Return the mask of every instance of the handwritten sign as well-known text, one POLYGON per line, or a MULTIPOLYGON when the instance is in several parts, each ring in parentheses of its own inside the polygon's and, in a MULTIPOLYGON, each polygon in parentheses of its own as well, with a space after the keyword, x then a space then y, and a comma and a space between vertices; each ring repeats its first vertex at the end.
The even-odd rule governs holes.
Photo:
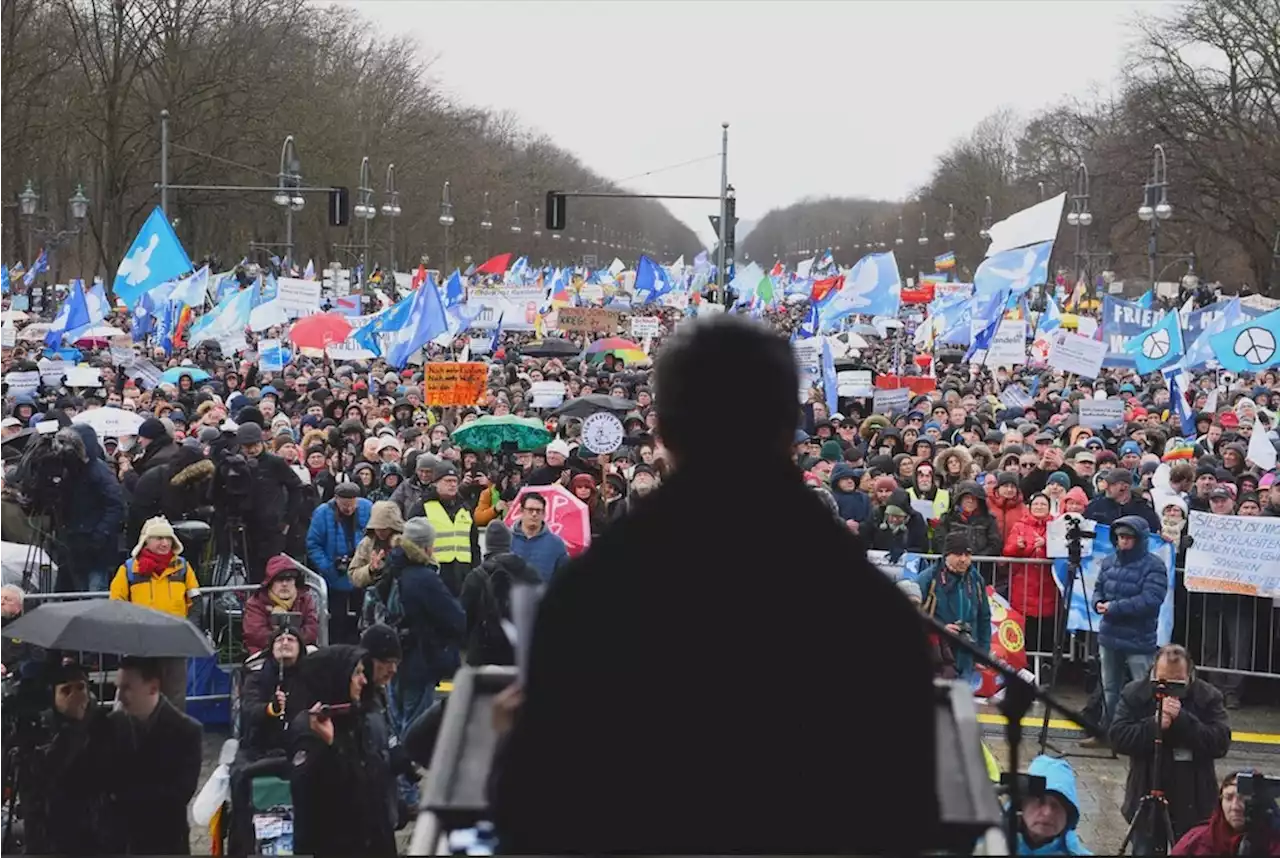
POLYGON ((42 359, 38 363, 42 381, 46 386, 55 387, 61 385, 63 377, 73 365, 67 361, 42 359))
POLYGON ((41 384, 41 374, 37 371, 30 371, 10 372, 3 378, 8 387, 9 395, 28 394, 35 394, 41 384))
POLYGON ((426 402, 430 405, 459 406, 474 405, 479 402, 487 381, 487 365, 482 363, 431 362, 424 365, 426 402))
POLYGON ((308 314, 316 311, 320 305, 322 285, 319 281, 315 281, 298 278, 280 277, 277 281, 277 292, 274 299, 279 306, 287 312, 291 311, 295 314, 308 314))
POLYGON ((984 362, 989 367, 1009 367, 1025 364, 1027 360, 1026 339, 1026 322, 1022 320, 1003 320, 1000 324, 992 340, 984 362))
POLYGON ((1192 510, 1189 517, 1189 531, 1194 541, 1186 556, 1185 582, 1188 592, 1227 593, 1273 598, 1280 595, 1280 518, 1253 516, 1225 516, 1192 510))
POLYGON ((1124 402, 1118 399, 1105 399, 1101 400, 1079 400, 1079 425, 1092 428, 1115 428, 1124 424, 1124 402))
POLYGON ((651 316, 633 316, 630 320, 630 328, 632 339, 640 339, 659 336, 661 332, 661 322, 659 318, 651 316))
POLYGON ((858 397, 873 396, 875 392, 873 385, 872 372, 868 370, 842 370, 837 373, 837 381, 838 393, 840 397, 858 397))
POLYGON ((1065 331, 1058 331, 1051 341, 1048 356, 1048 366, 1070 373, 1074 373, 1084 378, 1097 378, 1104 359, 1109 351, 1106 343, 1065 331))
POLYGON ((563 403, 566 393, 566 387, 562 382, 554 381, 533 382, 529 389, 530 403, 534 408, 557 408, 563 403))
POLYGON ((567 332, 612 333, 616 330, 619 315, 616 311, 594 308, 580 308, 562 307, 557 312, 559 329, 567 332))

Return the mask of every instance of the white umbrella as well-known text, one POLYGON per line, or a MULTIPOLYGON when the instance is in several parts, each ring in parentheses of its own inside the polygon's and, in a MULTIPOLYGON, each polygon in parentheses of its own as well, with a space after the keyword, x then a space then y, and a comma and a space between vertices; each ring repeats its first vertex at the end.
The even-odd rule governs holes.
POLYGON ((100 438, 136 435, 143 420, 137 413, 114 407, 101 407, 87 410, 74 416, 71 422, 91 426, 100 438))
POLYGON ((26 321, 30 318, 29 314, 23 311, 17 310, 6 310, 0 314, 0 323, 9 323, 26 321))
POLYGON ((28 341, 43 341, 51 327, 51 323, 34 323, 28 325, 17 333, 16 339, 28 341))
POLYGON ((44 551, 37 547, 21 543, 2 541, 0 545, 0 567, 2 567, 4 584, 21 584, 29 561, 32 566, 38 569, 40 565, 47 563, 56 573, 56 566, 44 551))
POLYGON ((124 331, 107 324, 99 324, 83 332, 77 337, 77 341, 87 339, 110 339, 114 337, 126 335, 124 331))

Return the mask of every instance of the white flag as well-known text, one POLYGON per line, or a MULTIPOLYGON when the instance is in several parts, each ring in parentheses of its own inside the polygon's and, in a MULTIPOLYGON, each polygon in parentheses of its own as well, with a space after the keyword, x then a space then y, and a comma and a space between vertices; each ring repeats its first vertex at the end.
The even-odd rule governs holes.
POLYGON ((1274 469, 1277 463, 1277 454, 1273 445, 1268 438, 1266 428, 1256 416, 1247 451, 1246 458, 1250 460, 1264 472, 1274 469))

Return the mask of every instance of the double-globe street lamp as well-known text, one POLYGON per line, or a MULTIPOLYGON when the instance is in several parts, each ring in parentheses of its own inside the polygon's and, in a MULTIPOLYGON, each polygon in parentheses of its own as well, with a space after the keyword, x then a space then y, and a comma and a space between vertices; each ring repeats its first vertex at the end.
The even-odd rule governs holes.
POLYGON ((372 201, 373 190, 371 186, 371 168, 368 156, 364 156, 361 162, 357 195, 357 202, 353 209, 354 216, 363 221, 363 231, 361 253, 362 281, 368 277, 369 233, 369 222, 377 215, 377 210, 372 201))
POLYGON ((449 267, 450 267, 449 258, 450 248, 449 231, 456 221, 453 212, 453 206, 450 196, 450 182, 446 180, 443 185, 438 222, 442 226, 444 233, 444 240, 443 255, 444 263, 441 276, 446 277, 450 276, 449 267))
MULTIPOLYGON (((43 226, 36 224, 40 199, 29 179, 24 190, 18 196, 19 212, 27 226, 29 245, 40 244, 47 253, 51 253, 75 237, 82 237, 84 224, 87 218, 90 199, 85 195, 82 184, 77 184, 75 192, 68 200, 72 226, 65 228, 58 228, 55 219, 48 213, 38 215, 44 222, 43 226)), ((82 254, 77 250, 82 278, 84 266, 82 254)))
POLYGON ((395 222, 402 212, 398 199, 395 176, 395 163, 389 163, 386 171, 385 182, 385 193, 386 199, 381 207, 381 213, 388 219, 389 235, 389 248, 390 270, 394 280, 394 274, 396 270, 395 247, 395 222))
POLYGON ((1085 278, 1088 260, 1086 241, 1087 229, 1092 224, 1093 216, 1089 209, 1089 175, 1087 166, 1081 157, 1075 172, 1075 189, 1070 198, 1071 208, 1067 215, 1067 223, 1076 229, 1076 244, 1077 284, 1085 278))
POLYGON ((1144 184, 1142 205, 1138 208, 1137 215, 1140 220, 1149 224, 1148 257, 1149 280, 1153 291, 1156 287, 1159 223, 1172 217, 1173 210, 1167 199, 1167 164, 1162 144, 1155 144, 1153 148, 1153 160, 1151 178, 1144 184))
POLYGON ((273 202, 284 209, 286 222, 285 259, 286 268, 292 264, 293 244, 292 218, 294 213, 302 210, 305 205, 305 199, 300 191, 302 180, 300 173, 300 162, 297 155, 293 135, 287 135, 282 145, 279 169, 277 190, 273 196, 273 202))

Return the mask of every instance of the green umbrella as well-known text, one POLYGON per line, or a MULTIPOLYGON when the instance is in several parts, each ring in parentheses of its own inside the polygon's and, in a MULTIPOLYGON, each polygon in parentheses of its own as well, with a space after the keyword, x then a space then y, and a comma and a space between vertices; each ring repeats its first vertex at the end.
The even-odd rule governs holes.
POLYGON ((534 450, 551 442, 555 436, 538 419, 507 414, 502 416, 483 416, 454 430, 451 436, 459 446, 496 453, 505 443, 514 443, 517 450, 524 451, 534 450))

